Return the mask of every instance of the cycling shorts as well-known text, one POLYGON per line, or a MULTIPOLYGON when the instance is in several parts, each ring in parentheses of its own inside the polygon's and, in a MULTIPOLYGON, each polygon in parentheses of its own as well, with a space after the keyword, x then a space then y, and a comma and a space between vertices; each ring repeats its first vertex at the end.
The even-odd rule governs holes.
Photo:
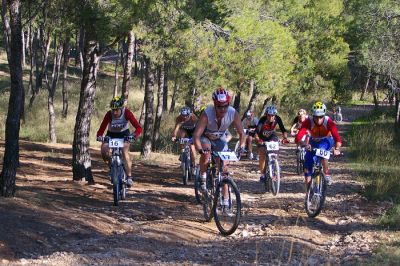
POLYGON ((113 132, 107 131, 106 137, 107 136, 111 138, 124 138, 124 137, 129 135, 130 133, 129 129, 125 130, 121 132, 113 132))
MULTIPOLYGON (((312 149, 318 148, 330 151, 334 144, 334 142, 333 137, 328 137, 320 139, 315 139, 311 138, 309 144, 311 145, 312 149)), ((304 175, 307 176, 311 176, 312 172, 313 163, 314 151, 310 151, 306 150, 304 166, 307 171, 308 172, 304 175)))
POLYGON ((189 128, 180 127, 180 129, 186 132, 188 138, 192 138, 192 135, 195 129, 195 127, 188 129, 189 128))
POLYGON ((211 146, 212 151, 219 152, 223 151, 227 151, 228 149, 228 147, 227 142, 221 139, 211 140, 204 136, 202 136, 200 140, 201 142, 201 144, 207 144, 211 146))

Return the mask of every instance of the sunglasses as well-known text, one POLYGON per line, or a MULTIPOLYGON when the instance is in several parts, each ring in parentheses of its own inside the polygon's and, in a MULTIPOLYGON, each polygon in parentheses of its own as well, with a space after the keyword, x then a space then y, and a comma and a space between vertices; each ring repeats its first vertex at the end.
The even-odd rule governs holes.
POLYGON ((216 106, 216 108, 221 109, 225 109, 229 107, 229 105, 219 105, 221 106, 216 106))
POLYGON ((325 117, 323 116, 314 116, 314 118, 319 119, 321 119, 325 117))

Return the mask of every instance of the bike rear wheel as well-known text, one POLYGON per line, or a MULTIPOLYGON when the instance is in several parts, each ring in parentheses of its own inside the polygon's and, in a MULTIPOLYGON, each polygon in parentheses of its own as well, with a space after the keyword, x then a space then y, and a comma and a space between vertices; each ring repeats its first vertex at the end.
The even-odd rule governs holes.
POLYGON ((307 188, 307 191, 305 199, 305 208, 306 212, 309 217, 316 217, 321 211, 323 207, 325 200, 326 186, 326 182, 325 178, 323 174, 320 173, 313 176, 307 188))
POLYGON ((270 166, 269 174, 270 172, 269 180, 269 184, 273 195, 277 195, 279 193, 280 185, 280 169, 278 160, 274 159, 270 162, 269 168, 270 166))
POLYGON ((126 178, 126 174, 124 170, 125 169, 121 169, 122 171, 120 172, 121 176, 121 179, 119 180, 122 180, 121 184, 120 195, 121 200, 125 200, 126 199, 127 189, 126 180, 127 182, 126 178))
POLYGON ((214 218, 218 229, 222 235, 229 235, 235 232, 239 224, 241 217, 241 202, 240 193, 237 186, 233 180, 229 178, 224 178, 217 186, 216 191, 216 195, 214 199, 214 218), (222 190, 224 187, 226 191, 225 193, 226 199, 224 196, 222 190))

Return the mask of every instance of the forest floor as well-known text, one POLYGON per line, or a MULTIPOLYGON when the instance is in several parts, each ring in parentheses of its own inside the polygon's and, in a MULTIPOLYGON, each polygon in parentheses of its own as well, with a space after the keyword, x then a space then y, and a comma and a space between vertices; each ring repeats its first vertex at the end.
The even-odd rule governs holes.
MULTIPOLYGON (((258 180, 257 162, 245 160, 232 165, 231 170, 241 192, 243 211, 241 223, 233 235, 226 237, 219 234, 214 222, 204 222, 201 206, 196 204, 192 185, 184 186, 181 182, 178 155, 159 154, 152 161, 136 160, 134 166, 135 183, 127 198, 117 208, 112 205, 112 187, 107 178, 107 169, 101 160, 98 148, 91 150, 93 172, 96 184, 88 185, 84 182, 72 181, 71 165, 72 151, 70 145, 36 143, 21 141, 20 159, 21 165, 18 170, 16 198, 0 198, 0 265, 7 265, 170 265, 174 264, 193 265, 220 264, 229 265, 248 265, 252 264, 277 265, 353 264, 370 260, 375 249, 383 243, 390 242, 399 237, 398 233, 384 230, 376 225, 376 219, 391 206, 391 202, 368 202, 360 193, 364 187, 350 170, 344 147, 345 156, 330 161, 331 171, 334 183, 328 187, 326 204, 321 214, 315 218, 308 218, 304 210, 304 194, 303 177, 295 174, 295 144, 290 144, 283 147, 280 158, 283 178, 280 193, 276 196, 264 192, 258 180)), ((343 108, 344 120, 339 126, 346 144, 346 132, 354 118, 369 111, 367 107, 343 108)), ((1 154, 5 150, 3 141, 0 145, 1 154)))

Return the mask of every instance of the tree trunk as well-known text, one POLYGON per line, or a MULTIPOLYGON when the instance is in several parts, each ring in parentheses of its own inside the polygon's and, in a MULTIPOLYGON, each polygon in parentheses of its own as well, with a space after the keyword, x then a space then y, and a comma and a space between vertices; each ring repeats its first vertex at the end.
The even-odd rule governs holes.
MULTIPOLYGON (((118 94, 118 68, 119 60, 119 56, 117 56, 115 60, 114 78, 114 82, 113 97, 117 96, 118 94)), ((120 43, 118 43, 117 50, 119 54, 120 48, 121 50, 120 46, 120 43)))
POLYGON ((254 80, 252 80, 250 81, 249 94, 247 95, 251 96, 253 94, 254 88, 255 83, 254 80))
POLYGON ((8 12, 7 4, 7 0, 2 0, 2 17, 4 32, 3 36, 4 38, 4 44, 7 56, 8 62, 10 62, 10 47, 11 29, 10 22, 8 16, 7 12, 8 12))
POLYGON ((400 101, 399 96, 400 98, 400 92, 396 92, 395 95, 397 96, 395 96, 396 112, 396 126, 398 132, 400 129, 400 101))
POLYGON ((154 115, 153 105, 154 103, 154 79, 155 79, 153 70, 150 64, 150 60, 146 58, 145 79, 145 96, 144 96, 146 104, 146 108, 143 134, 143 138, 141 148, 141 156, 146 158, 150 155, 152 148, 152 142, 154 115))
POLYGON ((193 110, 194 103, 195 99, 196 91, 197 93, 196 87, 193 85, 192 85, 188 96, 189 96, 185 101, 185 105, 189 107, 193 110))
POLYGON ((176 99, 176 95, 179 90, 179 85, 177 76, 174 81, 174 87, 173 94, 171 99, 171 103, 169 113, 173 113, 175 108, 176 99))
POLYGON ((85 32, 83 27, 81 27, 79 31, 78 51, 78 53, 79 59, 81 71, 83 72, 84 64, 84 60, 83 56, 84 50, 85 36, 85 32))
POLYGON ((163 110, 164 96, 163 98, 164 92, 164 88, 165 88, 164 84, 165 80, 165 64, 159 69, 158 82, 157 103, 156 114, 154 126, 153 139, 153 151, 157 149, 156 144, 157 146, 157 141, 159 140, 160 132, 159 134, 161 122, 163 110))
POLYGON ((168 74, 169 68, 167 64, 164 64, 164 71, 163 88, 163 98, 162 111, 167 111, 168 101, 168 74))
POLYGON ((39 72, 39 63, 38 61, 39 57, 38 53, 39 39, 38 37, 39 31, 35 32, 32 37, 31 52, 31 63, 30 78, 29 85, 30 89, 29 90, 31 93, 31 97, 29 103, 29 109, 31 108, 38 92, 37 90, 36 92, 37 84, 37 76, 39 72), (34 86, 33 81, 34 69, 36 69, 36 77, 35 84, 34 86))
POLYGON ((241 97, 241 93, 239 90, 235 96, 233 106, 235 108, 238 113, 240 113, 240 107, 241 97))
POLYGON ((247 107, 245 111, 244 110, 244 115, 247 111, 251 110, 249 111, 254 111, 255 107, 256 100, 259 94, 259 92, 256 86, 254 84, 253 91, 253 92, 250 99, 247 107))
POLYGON ((145 99, 142 104, 141 113, 139 121, 140 124, 143 128, 144 124, 146 111, 146 106, 145 99))
POLYGON ((80 98, 78 110, 76 117, 76 122, 74 132, 72 165, 73 175, 73 180, 80 180, 84 177, 86 181, 93 182, 93 177, 91 169, 91 161, 89 149, 89 137, 92 112, 94 105, 94 101, 96 86, 96 82, 98 66, 100 60, 99 45, 96 41, 85 40, 84 51, 84 66, 82 76, 80 98))
POLYGON ((63 102, 62 117, 66 118, 68 114, 68 109, 69 105, 68 100, 69 93, 68 92, 68 66, 69 62, 70 44, 70 36, 71 35, 67 34, 64 44, 63 49, 63 71, 62 92, 62 100, 63 102))
MULTIPOLYGON (((20 0, 9 0, 10 18, 10 45, 9 64, 11 85, 8 110, 6 122, 5 137, 5 148, 2 171, 0 177, 0 194, 5 197, 14 196, 16 186, 15 186, 17 166, 19 165, 19 143, 20 121, 20 117, 23 101, 23 73, 21 57, 23 48, 22 43, 22 36, 21 9, 20 11, 21 4, 20 0)), ((4 0, 3 3, 3 9, 7 7, 4 0)), ((3 19, 3 25, 5 28, 4 21, 3 19)))
POLYGON ((138 42, 136 38, 134 38, 134 59, 133 57, 134 61, 134 75, 137 76, 138 74, 138 46, 137 44, 138 42))
POLYGON ((375 82, 373 90, 373 97, 375 108, 378 108, 379 107, 379 103, 377 94, 377 90, 379 83, 379 77, 377 74, 375 77, 375 82))
POLYGON ((360 101, 363 101, 366 93, 367 93, 367 92, 369 85, 371 75, 372 74, 368 73, 367 80, 364 88, 360 96, 360 101))
POLYGON ((56 122, 54 103, 54 96, 56 88, 58 83, 60 70, 61 60, 63 52, 63 45, 61 44, 57 45, 57 40, 55 36, 54 43, 54 50, 55 52, 53 62, 53 67, 51 79, 51 83, 49 80, 47 70, 45 73, 45 79, 48 91, 48 102, 49 124, 49 138, 51 143, 56 143, 57 141, 55 129, 55 120, 56 122))
POLYGON ((122 86, 121 91, 122 89, 122 95, 127 99, 129 95, 129 85, 131 80, 132 62, 134 53, 134 49, 135 37, 132 31, 128 33, 128 46, 125 63, 124 66, 124 70, 122 86))

